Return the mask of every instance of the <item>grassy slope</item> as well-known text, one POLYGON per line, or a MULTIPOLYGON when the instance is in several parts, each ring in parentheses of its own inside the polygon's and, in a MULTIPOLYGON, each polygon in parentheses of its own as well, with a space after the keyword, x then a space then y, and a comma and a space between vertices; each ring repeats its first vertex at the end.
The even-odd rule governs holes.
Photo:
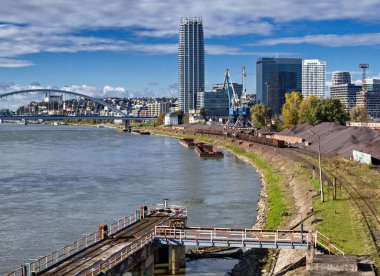
MULTIPOLYGON (((332 200, 332 191, 325 186, 325 202, 321 204, 319 195, 313 198, 313 209, 318 213, 314 216, 320 221, 315 228, 329 237, 335 243, 343 249, 346 254, 352 254, 371 255, 377 269, 380 269, 380 258, 376 254, 369 238, 369 232, 365 225, 363 217, 354 202, 343 188, 338 190, 338 200, 332 200)), ((263 173, 268 189, 268 208, 266 222, 267 228, 276 228, 284 222, 284 217, 281 216, 283 212, 292 207, 292 203, 282 187, 281 183, 283 176, 276 171, 271 163, 256 155, 237 146, 227 144, 218 142, 219 144, 238 155, 246 157, 263 173)), ((337 157, 333 157, 324 159, 323 167, 330 176, 335 175, 339 172, 344 174, 353 184, 359 178, 366 183, 366 187, 360 187, 361 191, 365 192, 368 197, 374 201, 378 201, 380 194, 380 178, 379 173, 367 166, 356 163, 337 157)), ((319 183, 318 179, 311 179, 311 170, 303 169, 298 179, 304 179, 304 183, 310 188, 319 189, 319 183)), ((179 138, 184 137, 197 139, 209 143, 216 143, 206 135, 196 136, 169 134, 179 138)), ((374 205, 378 214, 380 213, 380 204, 374 205)), ((160 134, 169 135, 166 131, 159 133, 160 134)))

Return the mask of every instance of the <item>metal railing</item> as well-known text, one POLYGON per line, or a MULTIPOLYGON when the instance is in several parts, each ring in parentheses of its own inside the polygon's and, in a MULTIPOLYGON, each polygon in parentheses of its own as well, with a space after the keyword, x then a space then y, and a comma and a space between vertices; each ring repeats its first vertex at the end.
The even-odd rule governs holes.
POLYGON ((126 217, 115 222, 109 225, 108 226, 108 236, 109 236, 116 233, 130 225, 138 221, 136 214, 133 214, 128 217, 126 217))
POLYGON ((153 230, 134 241, 126 247, 116 253, 110 257, 106 260, 102 260, 88 267, 83 271, 82 271, 75 275, 98 275, 101 271, 110 269, 115 265, 121 262, 129 256, 145 246, 149 243, 153 241, 154 237, 154 232, 153 230))
MULTIPOLYGON (((105 260, 101 260, 89 266, 75 275, 86 275, 84 276, 93 275, 98 275, 102 271, 110 269, 114 266, 118 264, 140 249, 144 247, 155 239, 155 230, 151 230, 146 234, 140 237, 128 245, 105 260)), ((160 223, 159 226, 165 226, 170 224, 170 219, 168 218, 160 223)))
POLYGON ((24 276, 26 275, 25 268, 23 267, 21 267, 11 272, 4 274, 6 276, 24 276))
MULTIPOLYGON (((36 272, 40 272, 47 269, 60 262, 89 247, 99 242, 100 241, 98 237, 99 233, 97 231, 82 238, 49 254, 38 259, 30 264, 31 271, 36 272)), ((107 234, 110 235, 114 234, 118 232, 132 224, 138 221, 136 214, 133 214, 129 216, 119 220, 107 226, 108 230, 107 234)), ((5 274, 5 276, 25 276, 26 269, 23 266, 13 271, 5 274)))
POLYGON ((305 232, 290 230, 265 230, 243 229, 219 228, 201 228, 195 227, 183 229, 178 229, 165 226, 155 226, 155 239, 174 240, 182 242, 184 241, 207 242, 211 244, 221 241, 234 244, 235 247, 237 243, 245 244, 254 242, 262 244, 263 242, 280 246, 282 244, 297 244, 304 245, 307 249, 310 245, 310 232, 305 232))
POLYGON ((314 234, 314 243, 315 241, 314 247, 318 247, 316 246, 318 245, 325 249, 330 253, 328 254, 341 255, 345 255, 344 251, 336 246, 331 240, 331 239, 321 233, 322 232, 316 231, 314 234))

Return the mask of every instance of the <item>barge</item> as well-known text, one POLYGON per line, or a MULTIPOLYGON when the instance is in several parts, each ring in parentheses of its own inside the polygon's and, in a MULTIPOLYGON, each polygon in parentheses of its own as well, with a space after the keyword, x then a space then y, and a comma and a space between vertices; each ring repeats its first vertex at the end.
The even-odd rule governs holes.
POLYGON ((221 158, 224 156, 223 152, 218 150, 215 146, 208 144, 202 142, 194 141, 194 139, 186 138, 182 139, 180 139, 179 143, 184 146, 188 148, 194 148, 194 150, 197 154, 199 157, 206 158, 221 158))
POLYGON ((223 152, 218 150, 215 146, 208 144, 202 143, 198 143, 194 148, 195 151, 199 157, 208 158, 221 158, 224 156, 223 152))

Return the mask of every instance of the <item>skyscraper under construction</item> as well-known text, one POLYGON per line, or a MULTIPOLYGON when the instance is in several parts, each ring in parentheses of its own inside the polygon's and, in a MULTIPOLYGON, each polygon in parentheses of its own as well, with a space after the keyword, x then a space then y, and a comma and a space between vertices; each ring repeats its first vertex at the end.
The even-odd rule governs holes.
POLYGON ((180 23, 179 34, 178 63, 178 96, 179 109, 187 113, 191 109, 196 109, 197 99, 197 93, 200 91, 204 91, 204 44, 203 23, 201 18, 186 17, 181 19, 180 23))

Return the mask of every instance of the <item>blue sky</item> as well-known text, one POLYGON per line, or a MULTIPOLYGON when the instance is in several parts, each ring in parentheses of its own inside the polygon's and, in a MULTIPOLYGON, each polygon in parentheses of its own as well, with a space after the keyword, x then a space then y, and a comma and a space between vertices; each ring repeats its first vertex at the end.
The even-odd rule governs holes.
MULTIPOLYGON (((95 96, 177 96, 177 48, 179 19, 186 16, 201 16, 204 22, 206 58, 206 87, 223 80, 225 69, 230 68, 233 81, 240 82, 242 65, 246 66, 248 92, 255 92, 255 63, 257 58, 265 56, 293 57, 327 60, 327 72, 338 70, 350 70, 354 79, 360 79, 358 63, 370 63, 369 76, 378 76, 380 72, 380 0, 339 0, 331 1, 269 0, 211 1, 181 0, 156 1, 150 0, 114 0, 110 1, 90 0, 69 0, 63 1, 41 0, 2 0, 0 14, 0 93, 28 87, 62 87, 95 96)), ((327 80, 331 80, 331 74, 327 74, 327 80)))

